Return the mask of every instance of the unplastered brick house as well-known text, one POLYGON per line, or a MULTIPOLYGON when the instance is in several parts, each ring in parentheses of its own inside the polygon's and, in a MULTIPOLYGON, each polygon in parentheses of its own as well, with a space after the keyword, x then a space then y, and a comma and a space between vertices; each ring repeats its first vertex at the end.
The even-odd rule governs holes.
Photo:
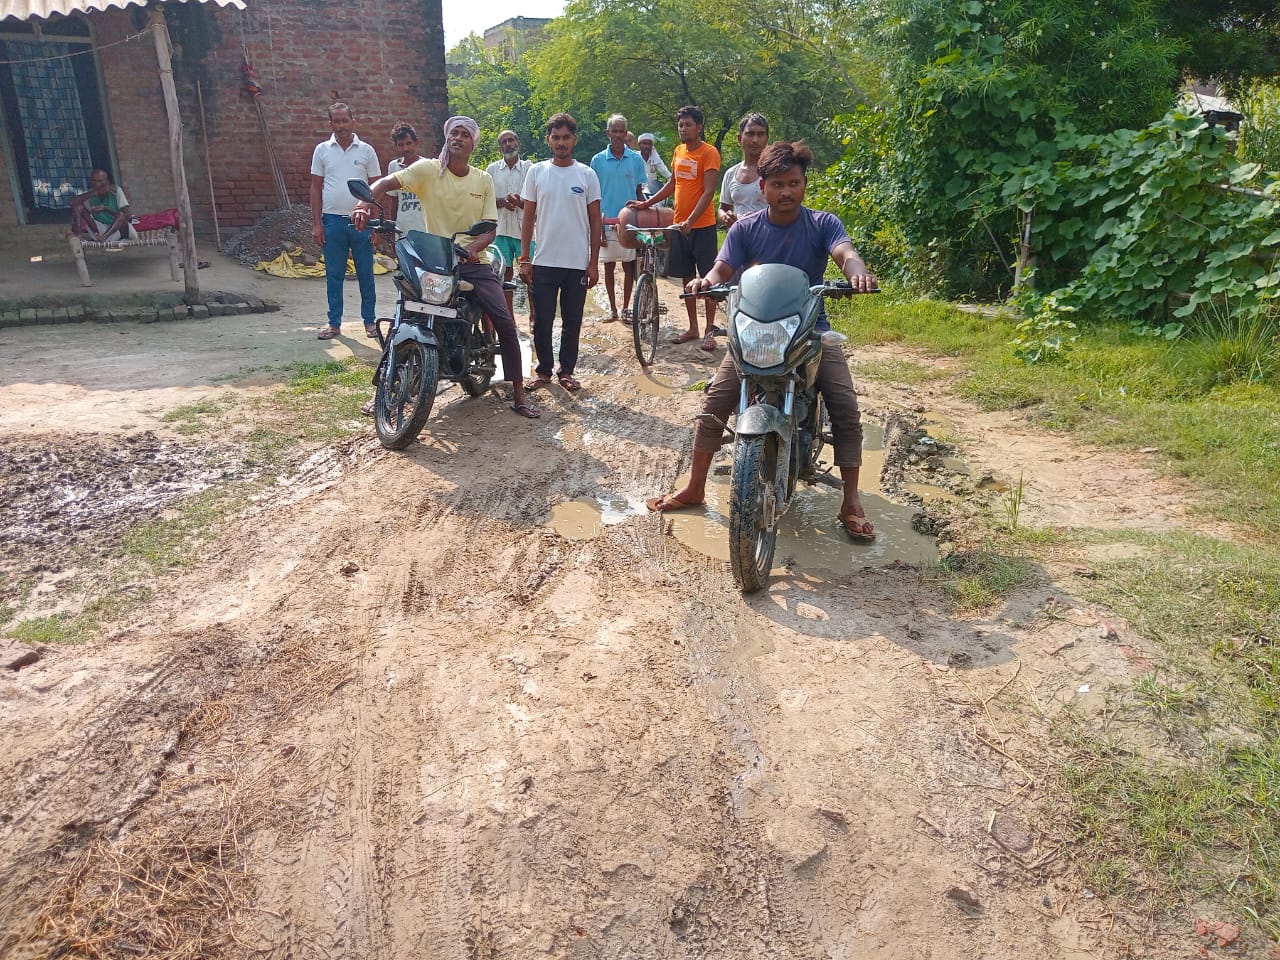
POLYGON ((337 98, 353 106, 357 133, 375 146, 384 165, 393 155, 388 132, 396 121, 408 120, 422 135, 424 152, 438 150, 441 126, 448 115, 441 0, 151 0, 150 7, 131 0, 0 0, 0 232, 19 242, 24 228, 67 223, 67 198, 88 188, 89 171, 105 168, 126 191, 134 214, 177 207, 167 115, 153 30, 147 30, 149 8, 161 8, 172 46, 172 70, 182 122, 183 161, 196 233, 211 237, 215 210, 224 235, 281 206, 283 192, 293 204, 308 201, 310 156, 315 143, 329 135, 325 107, 337 98))

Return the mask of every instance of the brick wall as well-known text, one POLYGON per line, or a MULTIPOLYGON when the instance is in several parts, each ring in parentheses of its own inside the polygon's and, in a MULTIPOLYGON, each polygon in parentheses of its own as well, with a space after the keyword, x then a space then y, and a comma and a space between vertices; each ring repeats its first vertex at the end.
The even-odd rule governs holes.
POLYGON ((308 203, 311 155, 316 143, 330 135, 325 110, 334 98, 352 105, 356 132, 375 147, 384 167, 394 154, 388 135, 393 124, 403 118, 417 127, 426 151, 438 151, 439 129, 448 116, 441 0, 250 0, 245 12, 210 5, 178 4, 166 8, 177 57, 175 72, 189 132, 188 170, 198 227, 211 228, 209 197, 195 88, 198 80, 202 89, 219 223, 224 233, 252 223, 277 205, 264 139, 254 102, 241 94, 241 61, 246 55, 256 70, 266 125, 292 202, 308 203))
MULTIPOLYGON (((325 110, 335 97, 353 106, 357 133, 375 147, 384 167, 394 154, 388 135, 394 122, 405 119, 417 128, 428 156, 438 151, 441 126, 448 115, 441 0, 249 0, 245 12, 198 3, 169 4, 164 8, 174 49, 174 73, 183 123, 184 162, 197 233, 210 238, 214 230, 208 171, 211 167, 219 224, 224 236, 278 207, 262 131, 254 103, 241 93, 241 61, 246 55, 257 73, 268 132, 285 176, 291 202, 309 202, 310 157, 315 144, 330 135, 325 110), (203 94, 210 163, 206 166, 197 85, 203 94)), ((134 7, 91 13, 117 163, 117 180, 126 190, 135 213, 156 211, 177 205, 170 160, 167 119, 152 36, 107 47, 140 31, 147 21, 144 8, 134 7)), ((0 225, 18 222, 0 150, 0 225)))

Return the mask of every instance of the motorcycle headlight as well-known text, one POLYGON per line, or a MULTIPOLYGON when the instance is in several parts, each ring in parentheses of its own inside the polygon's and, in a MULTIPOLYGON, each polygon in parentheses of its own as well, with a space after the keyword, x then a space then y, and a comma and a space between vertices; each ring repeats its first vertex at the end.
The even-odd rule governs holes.
POLYGON ((737 313, 734 322, 742 361, 754 367, 765 368, 777 366, 783 362, 787 347, 799 326, 802 318, 797 314, 768 323, 758 321, 743 313, 737 313))
POLYGON ((452 297, 454 288, 454 278, 450 275, 444 275, 428 272, 418 267, 417 274, 418 282, 422 292, 423 300, 429 303, 439 305, 447 304, 452 297))

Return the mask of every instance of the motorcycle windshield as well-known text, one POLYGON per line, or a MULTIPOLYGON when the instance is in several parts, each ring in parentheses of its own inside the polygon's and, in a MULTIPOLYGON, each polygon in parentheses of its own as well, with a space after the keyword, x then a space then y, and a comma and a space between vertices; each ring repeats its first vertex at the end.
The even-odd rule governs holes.
POLYGON ((422 266, 427 272, 445 275, 452 274, 454 267, 454 253, 452 239, 415 230, 410 230, 407 237, 422 266))
POLYGON ((802 270, 789 265, 776 263, 756 265, 744 271, 738 284, 736 309, 741 310, 759 322, 767 323, 798 314, 804 317, 811 298, 808 277, 802 270))

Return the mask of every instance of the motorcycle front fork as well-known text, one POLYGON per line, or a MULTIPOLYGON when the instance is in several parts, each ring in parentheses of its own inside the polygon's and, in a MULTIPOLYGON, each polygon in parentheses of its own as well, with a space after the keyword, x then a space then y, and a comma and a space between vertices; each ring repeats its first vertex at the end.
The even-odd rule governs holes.
MULTIPOLYGON (((773 486, 774 498, 772 517, 774 523, 787 512, 791 504, 789 492, 793 487, 791 474, 792 464, 792 451, 796 438, 795 426, 792 420, 794 411, 795 379, 789 377, 782 400, 781 411, 786 421, 792 427, 785 434, 777 437, 778 445, 773 486)), ((742 378, 740 385, 739 415, 748 408, 750 399, 746 378, 742 378)))

